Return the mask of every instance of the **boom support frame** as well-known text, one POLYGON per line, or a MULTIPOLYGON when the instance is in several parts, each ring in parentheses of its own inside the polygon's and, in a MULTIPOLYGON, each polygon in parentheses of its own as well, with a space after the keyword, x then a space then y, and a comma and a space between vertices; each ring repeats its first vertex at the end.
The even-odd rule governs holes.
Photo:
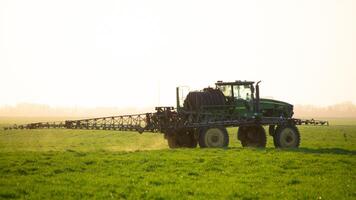
POLYGON ((47 129, 51 128, 74 129, 103 130, 128 131, 136 131, 140 133, 147 132, 160 132, 165 133, 176 129, 185 128, 191 128, 196 129, 204 127, 213 127, 222 126, 226 127, 247 126, 252 126, 257 124, 264 125, 283 125, 287 124, 300 125, 329 125, 328 121, 309 119, 281 118, 277 117, 255 117, 251 118, 231 116, 224 114, 215 114, 213 118, 211 113, 183 113, 178 114, 173 107, 156 107, 156 113, 148 113, 129 115, 114 116, 93 118, 74 120, 68 120, 61 122, 41 122, 10 126, 4 128, 5 130, 18 129, 47 129), (191 115, 195 115, 195 120, 188 119, 191 115))

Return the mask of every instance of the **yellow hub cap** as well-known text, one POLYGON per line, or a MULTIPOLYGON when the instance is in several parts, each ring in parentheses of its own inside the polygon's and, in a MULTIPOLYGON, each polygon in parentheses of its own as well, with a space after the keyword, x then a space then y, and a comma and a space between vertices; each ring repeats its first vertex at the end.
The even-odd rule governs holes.
POLYGON ((296 142, 297 142, 297 135, 293 129, 289 128, 286 128, 282 130, 280 136, 280 142, 282 147, 294 147, 296 142))
POLYGON ((223 131, 217 128, 210 128, 212 129, 208 129, 205 135, 204 141, 205 139, 205 145, 206 143, 207 147, 223 147, 224 143, 224 135, 223 131))

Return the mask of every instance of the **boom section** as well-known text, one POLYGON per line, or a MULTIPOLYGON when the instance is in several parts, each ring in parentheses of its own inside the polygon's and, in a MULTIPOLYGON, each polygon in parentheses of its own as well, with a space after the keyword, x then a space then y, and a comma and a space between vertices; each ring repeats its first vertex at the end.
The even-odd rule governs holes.
POLYGON ((3 128, 6 130, 17 129, 47 129, 52 128, 75 129, 102 130, 133 131, 141 132, 159 132, 163 133, 182 128, 191 128, 198 129, 204 127, 214 127, 221 126, 225 127, 252 126, 257 124, 262 125, 329 125, 328 121, 309 119, 282 118, 280 117, 244 117, 220 113, 185 112, 178 112, 172 107, 156 107, 156 112, 131 115, 112 116, 108 117, 92 118, 76 120, 67 120, 63 122, 42 122, 19 125, 15 125, 3 128))
POLYGON ((14 125, 9 127, 5 127, 5 130, 18 129, 45 129, 54 128, 77 129, 85 129, 106 130, 110 130, 133 131, 137 131, 141 133, 146 130, 155 131, 155 129, 151 121, 153 113, 145 113, 143 114, 113 116, 96 118, 92 118, 76 120, 67 120, 63 122, 44 122, 32 123, 21 125, 14 125))

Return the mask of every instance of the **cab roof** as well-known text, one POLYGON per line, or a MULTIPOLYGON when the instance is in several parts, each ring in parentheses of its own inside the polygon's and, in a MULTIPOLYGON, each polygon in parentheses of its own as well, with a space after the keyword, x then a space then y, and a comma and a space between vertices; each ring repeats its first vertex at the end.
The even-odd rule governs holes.
POLYGON ((255 83, 252 81, 243 81, 237 80, 233 82, 228 82, 218 81, 214 84, 217 86, 230 85, 251 85, 255 83))

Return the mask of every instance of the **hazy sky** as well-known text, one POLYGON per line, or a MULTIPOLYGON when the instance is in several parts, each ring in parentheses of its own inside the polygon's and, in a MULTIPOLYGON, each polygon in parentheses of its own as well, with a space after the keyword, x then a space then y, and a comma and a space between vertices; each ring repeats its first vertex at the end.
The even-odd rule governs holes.
POLYGON ((94 106, 140 107, 160 105, 175 105, 175 86, 186 85, 196 88, 212 85, 218 80, 262 80, 261 95, 268 96, 295 104, 304 104, 327 105, 347 101, 356 102, 356 1, 352 0, 283 0, 197 1, 191 0, 181 1, 113 1, 63 0, 59 1, 43 0, 0 0, 0 105, 12 105, 22 102, 41 103, 56 106, 94 106))

